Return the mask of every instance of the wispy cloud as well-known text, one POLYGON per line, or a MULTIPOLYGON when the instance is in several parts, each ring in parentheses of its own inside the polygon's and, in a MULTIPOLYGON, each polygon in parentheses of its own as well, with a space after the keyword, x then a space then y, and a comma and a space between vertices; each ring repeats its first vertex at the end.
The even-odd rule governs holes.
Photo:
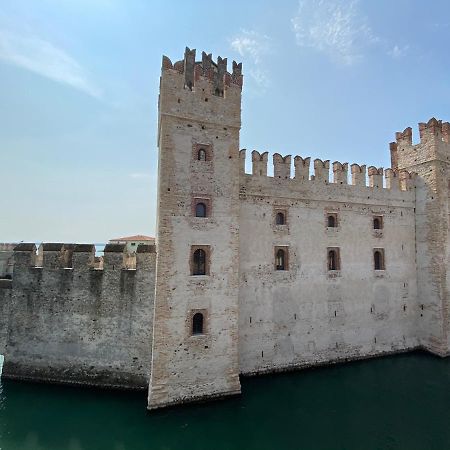
POLYGON ((31 34, 21 34, 5 29, 0 29, 0 60, 5 62, 28 70, 50 79, 70 86, 97 98, 101 97, 101 91, 92 83, 86 70, 72 57, 62 49, 54 45, 50 42, 31 34))
POLYGON ((394 59, 398 59, 403 57, 408 53, 409 49, 409 45, 399 46, 400 45, 395 45, 387 51, 387 54, 394 59))
POLYGON ((248 74, 259 89, 265 90, 270 83, 267 71, 263 66, 263 62, 264 56, 270 53, 272 44, 269 36, 259 33, 253 30, 247 30, 243 29, 240 33, 234 36, 230 41, 231 48, 237 52, 251 64, 246 70, 246 74, 248 74))
POLYGON ((244 57, 249 56, 255 64, 260 64, 262 56, 270 51, 270 43, 271 39, 266 35, 260 34, 253 30, 242 30, 239 35, 235 36, 231 41, 231 47, 244 57))
POLYGON ((358 0, 300 0, 297 13, 291 20, 297 44, 301 47, 308 47, 324 53, 337 62, 347 65, 351 65, 363 58, 365 48, 369 45, 379 42, 378 38, 374 35, 368 23, 366 16, 360 12, 358 0))

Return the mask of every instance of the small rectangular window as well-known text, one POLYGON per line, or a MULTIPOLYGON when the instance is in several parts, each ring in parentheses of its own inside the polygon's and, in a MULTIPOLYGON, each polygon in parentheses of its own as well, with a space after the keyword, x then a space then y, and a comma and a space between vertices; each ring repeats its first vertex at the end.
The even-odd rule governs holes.
POLYGON ((284 209, 280 209, 276 208, 274 211, 274 221, 275 225, 279 226, 283 225, 287 225, 287 211, 284 209))
POLYGON ((210 144, 197 143, 193 145, 193 151, 192 156, 193 160, 201 162, 208 162, 212 161, 213 157, 212 145, 210 144))
POLYGON ((326 216, 326 224, 327 228, 337 228, 338 226, 338 217, 337 213, 327 213, 326 216))
POLYGON ((374 216, 373 217, 373 229, 376 230, 382 230, 383 228, 383 217, 378 215, 374 216))
POLYGON ((289 250, 287 246, 277 246, 274 250, 275 264, 274 264, 276 272, 277 271, 284 271, 289 270, 289 254, 288 250, 289 250))
POLYGON ((337 271, 341 269, 340 260, 340 249, 336 247, 332 247, 327 249, 327 263, 328 271, 337 271))
POLYGON ((375 248, 373 251, 373 260, 374 270, 378 271, 383 270, 385 270, 385 264, 384 249, 380 248, 375 248))
POLYGON ((198 197, 194 196, 192 200, 192 215, 195 217, 202 218, 206 218, 211 216, 211 202, 210 198, 202 197, 198 197))
POLYGON ((191 246, 190 263, 190 274, 193 276, 209 275, 210 261, 210 247, 206 245, 199 246, 191 246))

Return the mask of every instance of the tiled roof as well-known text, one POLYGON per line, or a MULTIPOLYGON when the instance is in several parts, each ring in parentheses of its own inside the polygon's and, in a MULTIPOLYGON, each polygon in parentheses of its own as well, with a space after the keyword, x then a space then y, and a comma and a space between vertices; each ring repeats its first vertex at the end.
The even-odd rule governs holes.
POLYGON ((115 241, 148 241, 156 239, 153 237, 142 235, 135 235, 133 236, 122 237, 118 238, 110 239, 110 242, 115 241))

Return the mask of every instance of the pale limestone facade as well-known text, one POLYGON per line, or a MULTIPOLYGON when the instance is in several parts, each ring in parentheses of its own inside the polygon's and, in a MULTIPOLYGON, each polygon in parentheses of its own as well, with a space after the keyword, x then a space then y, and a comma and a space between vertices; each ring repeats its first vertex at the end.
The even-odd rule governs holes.
POLYGON ((202 62, 195 62, 195 51, 186 50, 185 59, 174 64, 163 56, 159 106, 159 170, 157 216, 157 246, 139 245, 137 252, 129 252, 124 244, 107 244, 102 264, 96 263, 94 245, 45 243, 37 254, 35 244, 19 244, 14 250, 14 279, 0 281, 0 354, 5 355, 3 377, 52 382, 149 389, 148 409, 178 404, 240 393, 239 376, 299 368, 422 348, 442 357, 450 355, 449 274, 450 125, 434 119, 420 126, 420 142, 413 146, 410 127, 398 134, 391 146, 392 168, 386 170, 352 164, 348 181, 349 164, 333 163, 331 181, 329 161, 314 160, 314 175, 310 175, 310 158, 294 157, 291 177, 292 156, 273 155, 273 176, 268 176, 268 153, 252 152, 252 174, 245 173, 246 150, 239 150, 242 76, 241 66, 233 62, 232 74, 226 71, 226 59, 213 63, 210 55, 202 54, 202 62))
POLYGON ((268 153, 252 152, 252 174, 245 174, 246 151, 239 148, 242 75, 240 66, 233 62, 233 73, 226 72, 226 60, 219 59, 216 65, 204 52, 201 62, 195 62, 195 52, 186 48, 185 59, 173 64, 167 57, 163 58, 159 105, 159 165, 156 279, 152 367, 149 391, 149 408, 237 393, 240 389, 238 374, 255 374, 380 355, 423 347, 442 357, 450 353, 447 272, 449 260, 448 217, 450 144, 447 124, 433 119, 421 125, 421 143, 412 147, 409 130, 397 135, 397 143, 391 144, 392 168, 385 170, 369 166, 366 186, 366 167, 353 164, 348 182, 348 164, 332 163, 332 181, 329 176, 329 161, 314 160, 314 175, 310 176, 310 158, 294 157, 295 176, 291 177, 291 156, 273 155, 273 176, 267 176, 268 153), (205 275, 193 275, 195 249, 203 249, 206 256, 205 275), (203 314, 204 326, 202 334, 194 333, 193 316, 197 311, 203 314), (197 217, 196 204, 200 201, 206 205, 207 217, 197 217), (284 270, 278 270, 277 251, 284 250, 284 270), (329 250, 337 255, 337 267, 330 267, 329 250), (283 214, 282 224, 276 222, 279 211, 283 214), (327 226, 330 214, 336 226, 327 226))

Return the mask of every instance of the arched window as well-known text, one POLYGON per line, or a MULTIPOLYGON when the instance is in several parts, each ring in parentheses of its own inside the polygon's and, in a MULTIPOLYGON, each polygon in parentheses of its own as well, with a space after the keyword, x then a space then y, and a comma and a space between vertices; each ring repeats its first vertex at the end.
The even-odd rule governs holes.
POLYGON ((204 148, 200 148, 198 151, 198 160, 201 161, 206 161, 206 150, 204 148))
POLYGON ((205 203, 200 202, 196 204, 196 208, 195 211, 196 217, 202 217, 202 218, 206 217, 207 208, 206 207, 205 203))
POLYGON ((283 212, 277 212, 276 217, 276 225, 285 225, 285 216, 283 212))
POLYGON ((329 216, 328 214, 327 225, 329 228, 333 228, 337 226, 336 223, 337 223, 336 216, 334 214, 330 214, 329 216))
POLYGON ((194 252, 193 257, 193 275, 205 275, 206 273, 206 255, 205 251, 201 249, 198 249, 194 252))
POLYGON ((384 270, 383 257, 383 255, 381 251, 377 250, 374 253, 374 269, 377 270, 384 270))
POLYGON ((195 335, 203 334, 203 326, 204 318, 202 313, 198 312, 193 315, 192 322, 192 334, 195 335))
POLYGON ((338 270, 338 259, 336 250, 329 250, 328 255, 328 270, 338 270))
POLYGON ((378 230, 382 228, 382 221, 380 217, 375 217, 373 220, 373 229, 378 230))
POLYGON ((286 270, 286 258, 285 251, 279 248, 276 254, 276 270, 286 270))

